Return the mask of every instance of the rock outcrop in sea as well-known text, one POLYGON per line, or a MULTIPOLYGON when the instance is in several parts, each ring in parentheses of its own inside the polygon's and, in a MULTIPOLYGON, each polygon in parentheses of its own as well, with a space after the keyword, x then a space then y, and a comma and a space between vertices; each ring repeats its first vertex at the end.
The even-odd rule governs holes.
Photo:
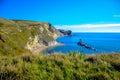
POLYGON ((23 53, 29 51, 33 53, 39 53, 41 49, 47 46, 53 46, 57 44, 56 39, 57 37, 65 35, 71 35, 71 31, 64 31, 58 30, 49 23, 38 22, 22 20, 9 20, 1 18, 0 19, 0 53, 4 54, 15 53, 16 55, 16 53, 20 54, 18 53, 23 53))
POLYGON ((67 30, 59 29, 57 30, 64 35, 71 36, 73 35, 71 30, 67 30))

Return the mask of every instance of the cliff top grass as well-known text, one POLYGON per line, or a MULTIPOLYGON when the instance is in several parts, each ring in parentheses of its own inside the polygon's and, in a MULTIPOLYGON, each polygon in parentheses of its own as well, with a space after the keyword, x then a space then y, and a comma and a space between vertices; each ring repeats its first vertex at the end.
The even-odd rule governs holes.
POLYGON ((44 45, 43 41, 47 43, 54 40, 54 34, 56 34, 55 30, 56 31, 53 27, 52 30, 50 30, 51 24, 47 23, 37 22, 32 21, 20 20, 9 20, 0 18, 0 54, 11 55, 12 54, 19 54, 29 52, 29 51, 25 49, 27 42, 32 42, 37 34, 38 37, 39 35, 39 44, 43 44, 44 45))
POLYGON ((5 56, 1 55, 0 58, 0 79, 5 80, 49 80, 47 79, 52 80, 120 80, 120 54, 110 54, 92 55, 83 55, 82 53, 74 52, 73 53, 65 54, 58 54, 60 53, 54 54, 45 54, 47 55, 41 54, 35 55, 29 54, 25 54, 17 56, 5 56))

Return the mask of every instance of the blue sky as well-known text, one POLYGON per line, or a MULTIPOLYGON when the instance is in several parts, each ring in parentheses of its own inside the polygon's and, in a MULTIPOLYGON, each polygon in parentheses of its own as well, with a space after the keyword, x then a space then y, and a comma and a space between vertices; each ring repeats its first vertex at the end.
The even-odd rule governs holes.
POLYGON ((83 31, 84 32, 105 32, 103 31, 110 32, 120 32, 120 25, 116 25, 116 24, 120 24, 120 0, 0 0, 0 17, 11 19, 17 19, 30 20, 46 22, 49 22, 56 26, 58 28, 68 29, 72 29, 74 31, 79 32, 83 31), (89 28, 85 26, 89 24, 89 28), (109 27, 110 23, 112 26, 109 27), (97 27, 92 27, 92 26, 96 26, 97 27), (97 26, 100 25, 102 26, 97 26), (77 24, 77 28, 76 26, 77 24), (105 25, 102 25, 103 24, 105 25), (104 26, 106 27, 103 27, 104 26))

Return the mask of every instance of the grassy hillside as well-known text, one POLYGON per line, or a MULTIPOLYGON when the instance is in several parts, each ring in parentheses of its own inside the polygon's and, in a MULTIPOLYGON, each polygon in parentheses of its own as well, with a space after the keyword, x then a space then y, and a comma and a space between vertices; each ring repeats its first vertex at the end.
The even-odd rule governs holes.
POLYGON ((32 48, 38 47, 38 46, 40 47, 49 46, 50 42, 54 42, 56 37, 58 36, 58 31, 48 23, 36 22, 29 21, 15 20, 8 20, 0 18, 0 53, 5 54, 19 54, 28 52, 28 48, 32 50, 32 48))
POLYGON ((90 55, 84 55, 80 53, 74 52, 73 53, 67 54, 66 55, 62 54, 58 54, 44 55, 42 54, 38 55, 26 54, 18 56, 0 56, 0 79, 5 80, 120 80, 120 54, 114 54, 90 55))
POLYGON ((44 47, 45 46, 49 46, 54 45, 55 41, 55 38, 60 35, 61 35, 51 24, 47 23, 36 22, 30 21, 15 20, 11 20, 1 19, 0 17, 0 80, 120 80, 120 54, 112 54, 92 55, 84 55, 80 53, 76 52, 71 53, 67 54, 58 54, 60 53, 54 54, 31 54, 32 50, 36 51, 44 47))

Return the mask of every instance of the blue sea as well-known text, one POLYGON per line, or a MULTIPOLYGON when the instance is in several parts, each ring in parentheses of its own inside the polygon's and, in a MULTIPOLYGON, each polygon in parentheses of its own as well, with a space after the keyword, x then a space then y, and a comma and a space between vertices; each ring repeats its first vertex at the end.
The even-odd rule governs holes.
POLYGON ((110 53, 119 52, 120 54, 120 33, 73 33, 73 36, 65 36, 57 38, 57 41, 64 44, 63 46, 56 46, 45 50, 44 52, 47 53, 52 53, 57 52, 66 53, 64 54, 75 51, 82 52, 85 54, 103 53, 110 53), (97 49, 95 50, 88 49, 77 44, 80 40, 81 38, 82 40, 82 42, 87 45, 91 47, 97 49))

